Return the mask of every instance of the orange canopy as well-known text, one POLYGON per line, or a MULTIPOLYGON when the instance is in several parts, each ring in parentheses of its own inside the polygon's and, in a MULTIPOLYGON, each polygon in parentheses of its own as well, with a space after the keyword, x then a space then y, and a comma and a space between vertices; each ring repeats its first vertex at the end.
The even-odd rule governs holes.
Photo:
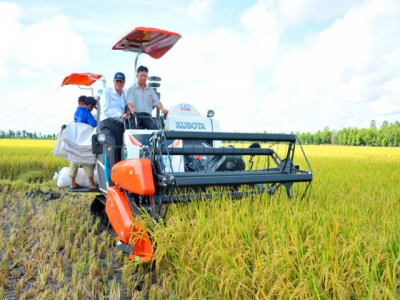
POLYGON ((173 47, 176 43, 181 37, 178 33, 171 32, 164 30, 155 28, 143 27, 138 27, 132 30, 131 30, 124 34, 112 48, 112 50, 121 50, 141 53, 145 53, 152 57, 156 59, 160 58, 173 47))
POLYGON ((65 85, 82 85, 89 86, 102 77, 102 75, 100 74, 86 73, 72 73, 64 78, 60 87, 64 86, 65 85))

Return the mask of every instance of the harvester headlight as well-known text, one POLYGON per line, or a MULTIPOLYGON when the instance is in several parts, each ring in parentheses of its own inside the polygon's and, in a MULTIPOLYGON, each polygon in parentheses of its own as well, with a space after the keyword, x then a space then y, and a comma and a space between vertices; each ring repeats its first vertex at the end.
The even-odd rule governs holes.
POLYGON ((103 145, 106 139, 104 134, 100 133, 101 134, 93 134, 92 137, 92 153, 95 154, 102 154, 103 152, 103 145))

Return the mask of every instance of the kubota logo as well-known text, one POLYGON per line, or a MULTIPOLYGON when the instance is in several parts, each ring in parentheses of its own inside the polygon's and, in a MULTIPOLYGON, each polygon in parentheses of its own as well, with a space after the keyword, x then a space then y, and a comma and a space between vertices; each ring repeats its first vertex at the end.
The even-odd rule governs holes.
POLYGON ((193 129, 204 130, 206 129, 204 123, 196 122, 176 122, 176 128, 179 129, 193 129))

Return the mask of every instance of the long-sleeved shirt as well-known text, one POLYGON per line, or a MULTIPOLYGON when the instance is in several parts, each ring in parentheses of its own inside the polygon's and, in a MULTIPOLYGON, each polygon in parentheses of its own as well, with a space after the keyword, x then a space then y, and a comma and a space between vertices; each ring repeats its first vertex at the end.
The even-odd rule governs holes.
POLYGON ((74 122, 79 123, 84 123, 88 124, 93 127, 95 127, 97 126, 97 122, 94 118, 89 109, 85 106, 80 106, 82 107, 78 107, 74 115, 74 122))
POLYGON ((112 118, 119 121, 123 121, 121 117, 122 114, 125 113, 126 101, 125 93, 126 92, 122 91, 120 96, 115 89, 110 87, 104 91, 104 97, 101 97, 100 102, 100 106, 101 112, 100 117, 100 121, 104 120, 108 118, 112 118))

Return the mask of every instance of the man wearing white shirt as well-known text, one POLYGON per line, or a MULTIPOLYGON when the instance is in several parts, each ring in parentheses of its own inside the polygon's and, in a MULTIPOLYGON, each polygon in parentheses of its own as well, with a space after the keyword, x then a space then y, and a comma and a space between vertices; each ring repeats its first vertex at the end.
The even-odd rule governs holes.
POLYGON ((100 132, 105 134, 106 138, 104 145, 104 149, 108 158, 110 166, 110 170, 112 169, 113 165, 121 160, 121 150, 123 143, 124 124, 123 126, 124 119, 129 119, 129 114, 125 113, 126 101, 125 94, 123 90, 125 83, 125 75, 119 71, 115 75, 113 80, 114 88, 106 88, 104 97, 101 98, 101 103, 100 107, 101 111, 100 118, 100 132))

